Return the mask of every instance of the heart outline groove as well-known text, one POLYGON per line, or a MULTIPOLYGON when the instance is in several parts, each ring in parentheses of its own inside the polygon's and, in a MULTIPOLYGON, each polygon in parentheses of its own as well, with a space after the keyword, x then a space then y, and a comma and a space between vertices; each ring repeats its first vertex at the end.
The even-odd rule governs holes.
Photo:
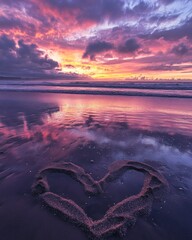
POLYGON ((128 160, 129 161, 119 161, 112 163, 104 177, 97 181, 92 178, 84 169, 77 165, 70 162, 64 162, 61 164, 56 164, 43 169, 38 173, 32 186, 32 193, 40 197, 47 206, 57 212, 65 219, 81 227, 88 232, 92 239, 102 239, 117 232, 121 235, 124 235, 129 227, 134 225, 138 217, 144 215, 148 215, 151 211, 153 200, 160 197, 163 192, 168 189, 168 184, 164 177, 156 170, 147 164, 128 160), (70 176, 84 187, 85 192, 95 195, 103 193, 103 189, 106 184, 117 179, 124 173, 131 170, 135 170, 144 173, 145 176, 143 185, 141 191, 137 194, 130 196, 110 207, 102 218, 98 220, 93 220, 92 218, 88 217, 84 210, 76 203, 72 200, 63 197, 50 191, 50 187, 47 178, 47 173, 62 173, 70 176))

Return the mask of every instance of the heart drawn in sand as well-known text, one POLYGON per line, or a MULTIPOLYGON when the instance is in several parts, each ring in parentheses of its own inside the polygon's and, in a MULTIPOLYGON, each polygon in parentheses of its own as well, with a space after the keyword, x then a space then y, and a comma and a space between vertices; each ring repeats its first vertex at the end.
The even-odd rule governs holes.
POLYGON ((32 187, 32 192, 40 197, 45 203, 45 204, 59 213, 63 217, 69 221, 77 224, 77 225, 82 227, 91 234, 92 238, 100 239, 104 237, 117 232, 121 234, 125 233, 128 227, 132 226, 136 221, 139 216, 146 215, 150 212, 154 198, 159 197, 162 190, 166 190, 168 186, 166 181, 160 173, 150 166, 143 163, 132 161, 117 161, 111 165, 108 171, 104 177, 98 181, 94 180, 84 169, 70 162, 66 162, 42 169, 37 175, 34 183, 32 187), (84 189, 88 194, 102 194, 104 186, 108 183, 113 181, 118 178, 124 173, 130 170, 135 170, 144 173, 145 177, 143 186, 140 193, 131 196, 119 202, 115 205, 109 208, 101 220, 94 220, 87 216, 84 210, 76 203, 73 200, 62 197, 54 193, 49 191, 49 184, 47 178, 47 173, 62 173, 70 176, 77 181, 80 182, 84 189))

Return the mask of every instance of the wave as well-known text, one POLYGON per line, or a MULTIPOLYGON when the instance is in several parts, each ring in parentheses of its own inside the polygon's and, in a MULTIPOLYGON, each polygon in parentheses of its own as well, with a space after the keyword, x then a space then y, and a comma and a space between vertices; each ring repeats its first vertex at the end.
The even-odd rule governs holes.
POLYGON ((188 98, 192 98, 192 82, 172 83, 156 83, 152 82, 142 83, 144 82, 136 83, 131 82, 127 83, 123 82, 119 83, 117 82, 113 83, 101 82, 98 83, 94 82, 71 82, 51 81, 47 81, 43 80, 39 81, 35 80, 31 81, 27 80, 25 81, 17 80, 7 81, 0 81, 0 91, 31 92, 59 93, 70 94, 80 94, 103 95, 109 95, 132 96, 138 96, 161 97, 167 97, 188 98))

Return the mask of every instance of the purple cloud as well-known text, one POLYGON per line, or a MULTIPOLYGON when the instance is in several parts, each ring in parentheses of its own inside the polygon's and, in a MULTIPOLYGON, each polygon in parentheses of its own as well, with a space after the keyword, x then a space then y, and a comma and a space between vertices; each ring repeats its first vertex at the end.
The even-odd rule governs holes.
POLYGON ((12 30, 18 29, 23 32, 25 32, 31 35, 35 35, 36 31, 36 28, 34 24, 27 22, 23 21, 20 19, 16 17, 10 17, 0 16, 0 26, 1 30, 9 30, 14 29, 12 30))
POLYGON ((176 1, 177 0, 161 0, 159 1, 166 5, 168 5, 176 1))
POLYGON ((83 58, 91 57, 90 58, 90 60, 95 60, 95 56, 96 54, 106 52, 110 50, 114 49, 114 45, 112 43, 103 41, 97 41, 92 43, 91 44, 90 42, 86 48, 85 53, 84 51, 83 58))
POLYGON ((119 46, 117 50, 118 50, 119 53, 126 53, 124 54, 128 53, 132 54, 136 52, 139 48, 140 49, 141 46, 140 45, 135 38, 130 38, 132 39, 128 39, 124 44, 119 46))
POLYGON ((150 34, 141 34, 140 37, 146 39, 151 39, 153 40, 163 38, 168 41, 176 41, 180 39, 185 37, 191 40, 192 40, 192 18, 191 18, 181 25, 177 26, 176 26, 170 29, 166 30, 157 30, 150 34))
POLYGON ((156 14, 154 15, 148 20, 152 23, 156 22, 159 23, 164 23, 175 20, 179 17, 179 14, 166 14, 168 15, 164 14, 156 14))
POLYGON ((173 53, 176 55, 181 56, 186 55, 190 50, 190 48, 186 45, 184 43, 180 43, 179 45, 173 47, 171 51, 173 53))
POLYGON ((143 71, 143 70, 152 71, 183 71, 188 69, 192 69, 192 65, 179 66, 175 66, 171 64, 160 64, 162 65, 148 66, 141 68, 139 69, 143 71))
POLYGON ((34 77, 51 74, 55 73, 60 65, 55 61, 49 58, 44 52, 39 50, 36 44, 26 44, 23 40, 19 40, 17 44, 14 40, 13 40, 9 38, 5 35, 1 35, 0 38, 0 74, 3 75, 9 73, 12 75, 17 76, 34 76, 34 77))

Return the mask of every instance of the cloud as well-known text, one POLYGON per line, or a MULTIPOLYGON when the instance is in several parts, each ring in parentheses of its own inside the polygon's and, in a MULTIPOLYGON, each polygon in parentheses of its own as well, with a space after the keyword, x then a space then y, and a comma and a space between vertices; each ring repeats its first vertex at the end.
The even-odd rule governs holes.
POLYGON ((99 53, 107 52, 108 51, 114 49, 114 45, 112 43, 103 41, 95 41, 97 42, 89 43, 88 46, 87 45, 86 49, 83 55, 83 58, 87 58, 90 57, 90 60, 94 60, 95 59, 95 55, 99 53))
POLYGON ((69 69, 76 69, 74 68, 76 67, 71 64, 65 64, 67 65, 63 66, 69 69))
POLYGON ((58 62, 55 61, 51 59, 42 51, 38 49, 37 45, 33 44, 25 44, 23 40, 20 40, 17 42, 9 38, 5 35, 1 35, 0 40, 0 74, 4 75, 5 74, 10 73, 11 75, 18 76, 18 75, 22 76, 37 76, 56 73, 59 66, 58 62))
MULTIPOLYGON (((130 38, 123 44, 117 44, 117 46, 116 46, 112 43, 98 40, 98 41, 91 43, 89 43, 83 55, 83 58, 90 58, 90 60, 95 60, 95 56, 100 53, 103 53, 112 50, 121 54, 135 54, 141 47, 140 45, 135 38, 130 38)), ((104 55, 105 58, 112 58, 112 55, 109 53, 104 55)))
POLYGON ((186 65, 182 66, 170 64, 162 64, 160 65, 153 65, 155 66, 149 65, 151 66, 146 66, 140 69, 140 70, 155 71, 182 71, 190 69, 192 69, 192 64, 190 65, 186 65))
MULTIPOLYGON (((58 62, 50 58, 44 51, 40 50, 36 44, 27 44, 22 40, 18 40, 17 42, 5 35, 1 35, 0 38, 0 76, 16 77, 29 78, 48 78, 71 79, 88 79, 88 76, 79 74, 75 72, 65 73, 60 71, 59 64, 58 62)), ((65 65, 71 68, 72 68, 72 65, 65 65)))
MULTIPOLYGON (((135 74, 141 74, 138 69, 141 67, 150 67, 153 62, 160 66, 163 64, 162 71, 166 71, 167 65, 171 64, 188 63, 190 59, 192 36, 192 18, 189 11, 190 7, 190 0, 157 0, 153 1, 143 0, 75 0, 17 0, 8 0, 0 2, 0 25, 1 33, 10 37, 10 40, 14 38, 15 49, 0 54, 5 57, 1 59, 0 74, 10 74, 9 64, 13 74, 17 73, 16 69, 19 69, 18 74, 27 76, 47 74, 58 74, 59 70, 59 63, 47 56, 45 51, 52 53, 60 59, 65 59, 66 62, 61 62, 61 67, 68 72, 86 72, 89 75, 106 77, 106 71, 102 64, 116 65, 116 69, 111 66, 110 78, 117 77, 121 77, 127 73, 129 63, 129 71, 135 74), (97 68, 94 62, 90 63, 92 72, 88 71, 83 66, 86 61, 82 60, 82 56, 93 61, 98 56, 97 68), (119 64, 128 62, 123 67, 119 64), (10 61, 6 60, 6 56, 9 56, 10 61), (185 45, 176 46, 182 43, 185 45), (45 50, 39 50, 40 47, 45 50)), ((71 78, 79 74, 74 73, 71 78)))
POLYGON ((186 45, 184 43, 180 43, 179 45, 173 47, 171 51, 173 53, 176 55, 181 56, 186 55, 190 50, 190 48, 186 45))
POLYGON ((152 16, 149 18, 149 21, 152 23, 156 22, 159 23, 168 23, 168 22, 176 20, 180 15, 178 14, 156 14, 152 16))
POLYGON ((35 35, 36 31, 36 29, 35 25, 29 22, 26 22, 16 17, 10 17, 0 16, 0 26, 1 30, 19 30, 23 32, 28 33, 30 35, 35 35))
POLYGON ((25 13, 37 20, 47 23, 50 22, 51 24, 51 19, 56 20, 62 21, 62 17, 69 17, 65 19, 65 23, 69 21, 77 23, 79 25, 86 22, 93 23, 101 23, 106 21, 111 22, 115 22, 122 19, 127 18, 133 17, 137 18, 139 14, 144 15, 153 11, 158 8, 158 5, 154 3, 150 3, 144 0, 140 0, 136 2, 132 0, 129 1, 125 0, 84 0, 41 0, 43 1, 35 0, 28 0, 27 2, 24 0, 19 0, 16 2, 13 0, 8 0, 3 3, 3 5, 20 10, 24 8, 25 9, 25 13), (45 13, 47 13, 47 18, 45 18, 45 13), (48 21, 45 19, 49 19, 48 21))
POLYGON ((65 0, 60 1, 48 0, 44 0, 44 4, 50 8, 51 8, 57 11, 61 14, 69 14, 74 17, 74 19, 80 22, 92 21, 93 22, 101 22, 107 19, 110 21, 120 18, 125 15, 124 4, 125 4, 124 0, 91 0, 93 1, 87 0, 80 0, 82 1, 75 0, 71 1, 65 0))
POLYGON ((104 55, 104 58, 109 59, 113 58, 113 55, 109 53, 108 53, 104 55))
POLYGON ((146 34, 141 34, 140 37, 146 39, 154 39, 152 40, 163 38, 164 40, 171 41, 176 41, 180 39, 185 37, 191 40, 192 40, 192 27, 191 29, 192 23, 192 16, 191 18, 187 20, 181 25, 177 26, 177 25, 172 28, 163 30, 157 30, 152 33, 146 34))
POLYGON ((132 11, 133 15, 135 13, 140 13, 147 12, 153 9, 154 6, 149 4, 150 3, 148 3, 144 1, 140 1, 138 4, 133 7, 132 11))
POLYGON ((120 45, 118 48, 118 52, 121 53, 126 53, 124 54, 128 53, 132 53, 131 54, 135 53, 138 49, 140 49, 141 46, 140 45, 135 38, 130 38, 132 39, 128 39, 124 44, 125 45, 120 45))
POLYGON ((161 0, 159 1, 166 5, 168 5, 176 1, 174 0, 161 0))
POLYGON ((2 56, 0 57, 6 57, 2 54, 7 52, 8 56, 10 54, 11 50, 15 50, 16 49, 16 45, 14 40, 10 39, 5 35, 2 35, 0 38, 0 52, 2 56))

